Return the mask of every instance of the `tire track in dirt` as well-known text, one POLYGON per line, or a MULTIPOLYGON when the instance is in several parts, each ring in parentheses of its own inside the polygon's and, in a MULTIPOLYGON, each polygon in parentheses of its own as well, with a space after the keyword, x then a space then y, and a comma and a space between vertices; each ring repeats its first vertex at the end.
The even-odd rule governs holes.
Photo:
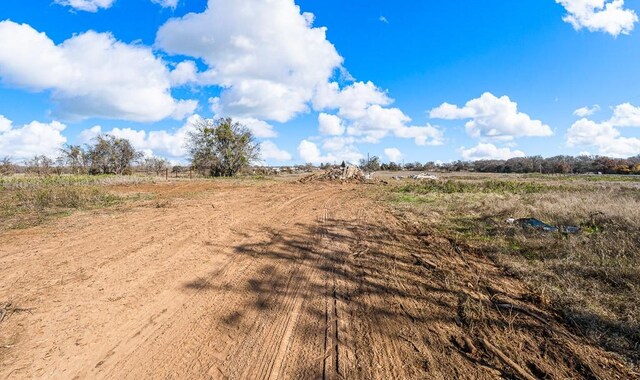
MULTIPOLYGON (((127 244, 123 247, 117 249, 112 245, 106 245, 106 247, 102 247, 104 252, 110 254, 112 250, 119 253, 119 257, 123 257, 139 255, 142 247, 145 247, 144 241, 141 243, 144 238, 144 234, 141 234, 134 239, 132 238, 133 242, 127 244)), ((118 230, 114 228, 102 228, 106 233, 112 236, 125 235, 133 231, 142 231, 147 230, 147 225, 154 223, 153 218, 149 219, 149 218, 144 217, 142 218, 137 218, 137 220, 144 221, 149 220, 147 224, 143 224, 141 228, 135 229, 124 228, 118 230)), ((287 203, 282 201, 282 195, 278 194, 275 195, 271 193, 270 197, 275 199, 271 202, 272 208, 279 208, 286 207, 287 203)), ((45 289, 50 289, 47 296, 52 297, 51 290, 56 290, 56 288, 68 287, 73 284, 67 282, 63 284, 62 283, 56 284, 54 283, 53 285, 45 287, 45 289)), ((240 219, 236 220, 236 225, 240 227, 245 224, 246 220, 251 219, 254 215, 247 214, 245 219, 240 219)), ((113 257, 106 259, 112 261, 111 269, 114 274, 119 272, 117 270, 113 270, 113 266, 118 265, 118 258, 111 256, 113 257)), ((91 235, 93 232, 88 232, 84 234, 79 234, 82 241, 84 241, 85 245, 87 244, 87 235, 91 235)), ((166 309, 161 309, 152 316, 148 317, 153 319, 165 313, 166 313, 166 309)), ((55 248, 53 248, 48 250, 48 253, 53 257, 59 256, 54 254, 62 252, 58 251, 56 252, 55 248)), ((147 252, 157 252, 157 246, 147 246, 147 252)), ((169 222, 165 222, 165 228, 176 224, 174 224, 169 222)), ((127 263, 127 267, 137 268, 139 265, 129 265, 132 263, 127 263)), ((47 359, 52 356, 44 352, 42 355, 47 359)), ((188 217, 185 215, 178 215, 178 220, 188 217)), ((144 210, 137 210, 142 212, 146 215, 150 211, 142 209, 144 210)), ((182 233, 186 232, 186 236, 190 234, 189 229, 185 229, 182 233)), ((132 323, 126 323, 124 328, 131 327, 132 323)), ((177 257, 175 261, 170 262, 170 264, 174 264, 179 263, 177 257)), ((257 205, 263 206, 264 202, 257 201, 257 205)), ((77 253, 82 254, 85 252, 84 248, 77 253)), ((151 287, 157 286, 157 284, 152 282, 150 286, 151 287)), ((31 297, 36 298, 39 296, 36 294, 32 294, 31 297)), ((169 265, 169 267, 179 267, 179 265, 169 265)), ((112 351, 111 349, 105 356, 109 356, 112 351)), ((85 258, 77 257, 78 260, 82 261, 85 258)), ((297 198, 293 198, 290 202, 295 202, 297 198)), ((140 273, 140 277, 144 277, 144 273, 140 273)), ((100 251, 100 248, 97 248, 93 251, 100 251)), ((68 258, 73 261, 76 257, 68 258)), ((66 258, 63 262, 70 262, 66 258)), ((188 236, 186 239, 180 239, 183 240, 189 240, 188 236)), ((43 307, 47 307, 49 305, 43 305, 43 307)), ((252 198, 256 195, 251 194, 252 198)), ((152 213, 157 210, 151 210, 152 213)), ((224 236, 218 236, 224 239, 224 236)), ((62 319, 58 322, 64 322, 62 319)), ((42 251, 47 251, 45 246, 45 249, 42 251)), ((55 297, 59 297, 54 294, 53 295, 55 297)), ((232 205, 236 207, 239 205, 232 205)), ((241 198, 240 196, 241 200, 246 200, 241 198)), ((166 241, 169 239, 163 239, 166 241)), ((70 246, 74 246, 71 243, 70 246)), ((70 253, 74 253, 71 250, 70 253)), ((59 295, 59 292, 55 293, 59 295)), ((45 320, 42 317, 41 320, 45 320)), ((124 269, 127 270, 126 266, 124 269)), ((125 238, 124 242, 126 242, 125 238)), ((119 241, 123 242, 123 240, 119 241)))
MULTIPOLYGON (((204 326, 211 326, 212 321, 218 322, 226 317, 215 313, 219 310, 234 310, 229 305, 242 302, 235 296, 232 291, 242 286, 242 282, 247 280, 247 276, 255 276, 255 269, 265 265, 270 258, 261 258, 259 253, 251 255, 251 269, 243 270, 241 277, 232 272, 233 280, 223 284, 222 289, 231 289, 226 292, 209 296, 205 288, 199 293, 204 297, 193 304, 216 305, 215 309, 209 309, 194 323, 187 323, 185 329, 174 325, 172 321, 167 324, 164 330, 176 332, 184 337, 178 341, 183 343, 176 343, 169 333, 157 338, 174 346, 184 347, 185 355, 178 353, 177 357, 184 357, 176 362, 172 357, 174 353, 164 352, 154 360, 164 363, 168 363, 167 367, 178 368, 185 368, 186 372, 193 370, 194 362, 192 358, 204 356, 211 349, 204 344, 210 334, 205 331, 204 326), (169 356, 168 362, 161 358, 169 356), (193 351, 187 347, 195 347, 193 351)), ((282 204, 275 210, 268 212, 269 218, 259 223, 272 229, 276 219, 280 219, 280 223, 284 226, 299 213, 305 213, 309 210, 304 205, 312 206, 318 202, 316 194, 299 195, 287 203, 282 204), (282 211, 289 208, 297 211, 292 215, 282 211), (295 207, 290 206, 295 202, 295 207)), ((261 274, 253 280, 257 283, 267 283, 274 273, 280 269, 276 265, 272 270, 261 274)), ((250 239, 244 238, 237 241, 232 241, 228 247, 238 247, 247 243, 250 239)), ((223 358, 225 351, 222 347, 218 338, 218 351, 213 357, 223 358)), ((220 335, 230 334, 228 330, 223 326, 219 328, 220 335)), ((198 315, 198 312, 192 313, 189 309, 185 312, 181 312, 181 315, 188 314, 198 315)), ((262 329, 269 323, 253 323, 262 329)), ((268 247, 274 243, 271 242, 262 242, 264 247, 268 247)), ((191 320, 175 316, 172 320, 177 319, 187 321, 191 320)), ((164 347, 162 343, 154 342, 153 346, 164 347)), ((238 355, 232 355, 234 361, 239 362, 238 355)), ((278 231, 271 232, 277 241, 278 231)), ((261 301, 269 303, 269 298, 261 301)), ((129 375, 135 378, 134 372, 129 375)), ((135 357, 135 352, 133 354, 128 357, 135 357)), ((243 351, 248 350, 245 346, 243 351)))

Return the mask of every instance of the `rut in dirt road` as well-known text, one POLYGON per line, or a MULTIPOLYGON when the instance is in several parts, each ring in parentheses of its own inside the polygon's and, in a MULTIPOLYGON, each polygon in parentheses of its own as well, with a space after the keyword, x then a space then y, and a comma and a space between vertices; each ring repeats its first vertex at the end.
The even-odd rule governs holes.
POLYGON ((571 333, 554 315, 535 306, 526 288, 481 257, 437 236, 427 235, 393 216, 385 207, 372 200, 363 185, 264 183, 246 185, 230 184, 200 185, 197 198, 177 197, 168 210, 140 207, 119 214, 83 215, 77 224, 24 231, 0 235, 0 263, 10 274, 0 284, 0 300, 12 298, 23 307, 34 307, 33 313, 19 313, 0 325, 0 344, 13 341, 16 345, 0 352, 0 377, 93 378, 363 379, 538 378, 624 379, 637 377, 612 356, 571 333))

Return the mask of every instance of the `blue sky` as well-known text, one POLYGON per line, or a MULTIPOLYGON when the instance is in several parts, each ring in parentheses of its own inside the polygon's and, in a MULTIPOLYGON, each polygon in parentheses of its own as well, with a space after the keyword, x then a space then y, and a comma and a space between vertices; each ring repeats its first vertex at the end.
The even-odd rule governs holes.
POLYGON ((450 161, 460 159, 506 158, 523 155, 596 154, 624 157, 640 154, 640 37, 637 28, 640 0, 454 0, 415 1, 259 0, 230 1, 218 0, 24 0, 0 3, 0 154, 19 160, 38 154, 53 155, 63 143, 84 143, 100 132, 129 138, 140 150, 176 161, 185 161, 184 138, 195 117, 233 116, 253 130, 263 144, 264 160, 270 164, 356 160, 369 154, 381 156, 384 161, 450 161))

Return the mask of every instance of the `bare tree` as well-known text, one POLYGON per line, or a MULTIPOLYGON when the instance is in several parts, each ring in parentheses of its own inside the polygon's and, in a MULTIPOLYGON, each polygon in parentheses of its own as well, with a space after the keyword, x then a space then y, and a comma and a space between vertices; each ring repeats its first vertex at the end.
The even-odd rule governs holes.
POLYGON ((28 172, 38 175, 38 176, 45 175, 45 176, 50 174, 52 169, 54 166, 54 161, 50 158, 44 155, 36 155, 31 159, 26 162, 28 172))
POLYGON ((11 158, 9 157, 4 157, 0 162, 0 175, 4 176, 8 176, 14 174, 15 172, 15 167, 11 158))
POLYGON ((68 167, 72 174, 81 174, 87 172, 88 160, 87 152, 79 145, 66 145, 60 149, 60 153, 59 160, 64 166, 68 167))
POLYGON ((143 166, 147 172, 154 172, 159 175, 167 169, 169 165, 169 163, 166 159, 162 158, 154 157, 145 157, 143 162, 143 166))

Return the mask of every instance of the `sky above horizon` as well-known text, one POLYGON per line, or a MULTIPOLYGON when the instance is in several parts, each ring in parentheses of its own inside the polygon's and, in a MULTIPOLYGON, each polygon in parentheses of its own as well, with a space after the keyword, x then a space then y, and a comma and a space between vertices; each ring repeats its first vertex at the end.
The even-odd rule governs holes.
POLYGON ((101 132, 127 138, 141 151, 177 162, 187 162, 184 142, 194 119, 231 116, 251 129, 261 144, 264 162, 271 165, 350 161, 377 154, 383 161, 408 162, 502 159, 527 155, 604 155, 624 158, 640 154, 640 35, 637 29, 640 0, 434 0, 430 1, 330 0, 26 0, 0 2, 0 154, 21 161, 39 154, 55 156, 63 144, 85 144, 101 132))

